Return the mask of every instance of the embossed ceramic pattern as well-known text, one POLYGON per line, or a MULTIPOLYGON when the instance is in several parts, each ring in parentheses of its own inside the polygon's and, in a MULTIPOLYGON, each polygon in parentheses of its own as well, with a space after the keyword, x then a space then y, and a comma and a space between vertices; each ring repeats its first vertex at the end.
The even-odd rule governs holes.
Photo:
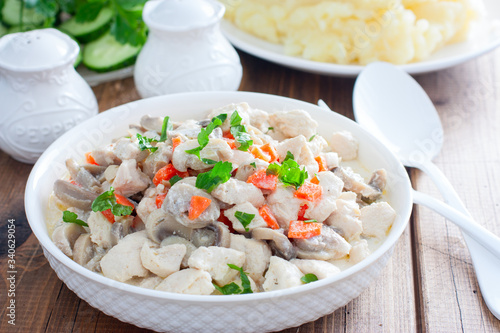
POLYGON ((169 95, 137 101, 109 110, 81 124, 65 134, 50 146, 35 165, 27 183, 25 201, 26 212, 31 228, 43 247, 45 255, 61 280, 82 299, 107 314, 134 325, 159 331, 178 332, 255 332, 276 331, 300 325, 330 313, 359 295, 378 276, 390 257, 397 240, 406 227, 411 212, 412 202, 409 179, 405 170, 393 155, 372 136, 350 120, 336 113, 325 111, 312 104, 277 96, 243 92, 200 92, 169 95), (150 290, 121 283, 85 269, 63 254, 52 242, 48 234, 44 217, 47 209, 47 201, 55 180, 65 173, 64 162, 67 157, 82 158, 82 154, 92 148, 109 142, 123 133, 130 123, 138 123, 142 115, 167 116, 177 120, 202 118, 210 108, 247 101, 251 106, 268 111, 287 110, 299 108, 308 111, 319 123, 318 133, 324 135, 340 129, 350 130, 360 141, 360 162, 368 169, 384 168, 388 171, 387 198, 398 215, 385 242, 373 253, 360 263, 332 277, 298 287, 277 291, 255 294, 220 296, 206 296, 186 295, 150 290))
POLYGON ((78 45, 67 36, 54 29, 46 29, 8 35, 0 39, 0 100, 2 104, 0 111, 0 144, 2 149, 17 160, 28 163, 34 163, 47 147, 62 134, 98 112, 97 101, 92 91, 88 85, 74 69, 73 63, 78 53, 78 45))
POLYGON ((220 31, 219 23, 225 8, 217 2, 205 0, 170 0, 147 2, 143 12, 143 17, 150 30, 147 41, 137 60, 134 73, 134 80, 139 93, 143 97, 149 97, 180 92, 237 90, 241 82, 242 70, 238 54, 220 31))

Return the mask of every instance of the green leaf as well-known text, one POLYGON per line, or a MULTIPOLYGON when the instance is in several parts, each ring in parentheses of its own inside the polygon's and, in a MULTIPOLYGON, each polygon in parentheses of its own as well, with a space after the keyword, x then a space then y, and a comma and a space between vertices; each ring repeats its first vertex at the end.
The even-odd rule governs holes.
POLYGON ((276 163, 273 163, 269 165, 266 171, 266 175, 271 175, 269 174, 275 175, 279 175, 281 168, 281 166, 280 165, 276 163))
POLYGON ((266 135, 269 131, 273 131, 274 129, 274 127, 268 127, 267 132, 266 130, 266 135))
POLYGON ((76 22, 81 23, 94 21, 97 17, 104 6, 104 2, 87 2, 78 7, 75 17, 76 22))
POLYGON ((306 284, 311 282, 318 281, 318 280, 317 276, 311 273, 307 274, 305 274, 300 280, 304 283, 306 284))
POLYGON ((286 158, 285 156, 284 162, 288 160, 294 160, 294 155, 289 151, 287 151, 286 158))
POLYGON ((171 123, 169 123, 169 118, 170 117, 166 116, 163 121, 161 135, 159 141, 159 142, 163 142, 167 140, 167 131, 171 131, 173 128, 171 123))
POLYGON ((248 226, 251 222, 255 216, 255 214, 249 214, 244 212, 238 211, 236 211, 234 215, 240 222, 243 226, 246 232, 247 231, 248 233, 249 229, 248 226))
POLYGON ((135 8, 144 6, 144 4, 148 1, 146 0, 116 0, 116 3, 121 7, 126 10, 130 10, 135 9, 135 8))
POLYGON ((235 283, 233 282, 230 283, 222 287, 220 287, 215 284, 213 284, 216 289, 224 295, 241 294, 242 292, 241 288, 235 283))
POLYGON ((146 34, 146 28, 139 15, 133 12, 129 12, 121 10, 119 10, 115 16, 110 30, 111 33, 119 43, 124 44, 129 44, 133 46, 137 46, 142 45, 145 43, 147 37, 146 34))
POLYGON ((292 153, 289 150, 281 166, 277 163, 273 163, 269 165, 266 171, 267 175, 271 174, 278 175, 278 179, 286 186, 293 186, 297 189, 301 186, 308 177, 308 174, 304 167, 303 169, 300 169, 300 165, 295 161, 292 153))
POLYGON ((319 222, 315 219, 308 219, 310 220, 305 220, 302 222, 307 223, 315 223, 319 222))
POLYGON ((79 219, 78 220, 78 216, 76 213, 72 212, 66 210, 66 211, 63 212, 63 218, 62 216, 63 222, 70 223, 72 223, 87 227, 88 227, 88 224, 85 222, 79 219))
POLYGON ((316 136, 316 134, 315 134, 309 138, 309 142, 311 142, 316 136))
POLYGON ((227 114, 221 114, 211 119, 213 120, 209 123, 204 129, 203 127, 197 137, 199 147, 184 151, 187 153, 195 155, 201 160, 205 163, 209 164, 213 164, 213 160, 206 159, 202 159, 200 155, 201 150, 207 146, 209 142, 209 136, 213 131, 217 127, 221 125, 225 120, 227 118, 227 114))
POLYGON ((75 0, 58 0, 59 5, 61 10, 62 11, 69 14, 74 14, 76 9, 76 5, 75 0))
POLYGON ((230 179, 232 170, 232 164, 229 162, 217 162, 211 170, 207 172, 199 174, 197 177, 195 187, 206 190, 209 193, 218 185, 226 182, 230 179))
POLYGON ((243 289, 242 294, 253 293, 252 289, 251 288, 251 284, 247 275, 243 270, 242 268, 237 266, 233 264, 228 264, 228 266, 232 269, 236 270, 240 272, 240 277, 242 284, 243 289))
POLYGON ((254 168, 258 168, 256 166, 256 164, 257 163, 253 162, 249 164, 254 168))
POLYGON ((141 151, 148 149, 152 152, 154 152, 159 148, 151 145, 152 142, 157 142, 157 139, 150 138, 140 135, 142 134, 137 133, 136 135, 138 139, 138 144, 141 151))
POLYGON ((116 202, 116 198, 114 194, 114 188, 110 186, 110 190, 104 192, 96 198, 93 202, 91 207, 93 212, 101 212, 110 209, 114 216, 122 216, 129 215, 133 212, 133 207, 119 204, 116 202))
POLYGON ((169 182, 171 185, 172 186, 179 181, 183 179, 183 178, 177 175, 175 175, 171 178, 170 178, 169 182))
POLYGON ((253 144, 253 140, 252 140, 250 135, 248 134, 244 125, 241 125, 242 118, 241 117, 236 110, 232 114, 230 120, 230 131, 236 141, 240 144, 237 150, 247 151, 252 144, 253 144))

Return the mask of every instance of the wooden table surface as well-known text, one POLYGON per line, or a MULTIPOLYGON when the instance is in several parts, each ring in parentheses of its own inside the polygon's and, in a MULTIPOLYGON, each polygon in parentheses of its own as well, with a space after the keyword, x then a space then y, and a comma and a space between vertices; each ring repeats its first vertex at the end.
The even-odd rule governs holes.
MULTIPOLYGON (((482 299, 468 251, 460 232, 453 224, 427 209, 415 206, 409 226, 397 244, 393 257, 379 278, 356 299, 333 313, 318 320, 283 332, 500 332, 500 321, 490 313, 482 299)), ((444 127, 445 137, 443 148, 435 162, 447 176, 477 222, 500 237, 500 49, 454 68, 415 77, 436 105, 444 127)), ((1 228, 0 265, 1 269, 0 332, 144 332, 148 331, 121 322, 91 307, 72 292, 59 280, 43 255, 41 247, 29 228, 25 213, 23 200, 25 183, 32 166, 15 161, 0 151, 0 222, 1 228), (16 263, 16 326, 9 325, 7 314, 7 223, 15 219, 16 263)), ((323 76, 292 70, 240 53, 244 74, 240 90, 260 92, 286 96, 314 103, 321 97, 338 113, 353 118, 351 101, 354 79, 323 76)), ((101 111, 139 98, 132 78, 102 84, 94 88, 101 111)), ((439 193, 429 179, 419 171, 409 170, 415 188, 437 197, 439 193)))

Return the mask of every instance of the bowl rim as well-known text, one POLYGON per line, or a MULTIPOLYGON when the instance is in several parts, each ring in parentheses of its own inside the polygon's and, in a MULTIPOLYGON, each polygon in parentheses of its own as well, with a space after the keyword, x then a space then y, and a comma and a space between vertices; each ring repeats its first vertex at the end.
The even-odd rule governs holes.
MULTIPOLYGON (((371 145, 377 146, 383 155, 391 159, 391 164, 397 166, 398 174, 406 175, 403 180, 404 186, 399 187, 408 200, 402 211, 398 211, 396 219, 400 219, 401 223, 396 228, 392 227, 388 236, 374 252, 360 262, 348 268, 333 276, 300 286, 279 290, 249 294, 231 295, 193 295, 174 293, 140 287, 113 280, 102 275, 91 271, 78 264, 57 248, 41 225, 46 225, 45 216, 36 215, 36 191, 40 170, 50 159, 59 145, 74 134, 70 131, 65 133, 50 145, 37 161, 30 173, 25 190, 25 211, 30 227, 44 249, 58 261, 72 271, 99 284, 142 297, 191 303, 238 303, 248 301, 256 301, 303 294, 319 288, 342 281, 366 269, 380 259, 384 254, 392 249, 406 228, 411 214, 413 203, 410 179, 404 167, 393 153, 371 134, 354 121, 331 110, 335 117, 339 117, 350 122, 372 140, 371 145)), ((77 125, 73 130, 81 128, 90 123, 95 123, 110 116, 112 112, 132 105, 137 106, 150 103, 179 99, 194 100, 198 98, 221 98, 230 96, 244 100, 251 98, 260 98, 291 103, 296 107, 304 106, 308 108, 312 108, 324 113, 331 112, 325 110, 314 104, 287 97, 262 93, 239 91, 232 92, 222 91, 215 92, 194 92, 180 93, 153 97, 135 101, 117 106, 99 114, 77 125)), ((144 114, 148 111, 140 111, 144 114)))

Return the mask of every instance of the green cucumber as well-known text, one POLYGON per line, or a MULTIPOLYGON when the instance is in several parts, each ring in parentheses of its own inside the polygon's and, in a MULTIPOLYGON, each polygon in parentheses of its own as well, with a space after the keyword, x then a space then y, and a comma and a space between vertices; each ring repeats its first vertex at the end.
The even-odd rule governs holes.
POLYGON ((107 7, 102 8, 95 20, 88 22, 80 23, 76 21, 75 17, 72 18, 62 23, 59 27, 59 29, 73 36, 82 43, 87 43, 97 39, 109 30, 113 16, 113 10, 107 7))
MULTIPOLYGON (((6 0, 2 9, 2 17, 4 23, 10 26, 18 26, 21 24, 20 17, 21 5, 21 1, 17 0, 6 0)), ((37 12, 32 8, 26 8, 26 5, 23 10, 23 17, 22 19, 23 25, 30 26, 39 26, 43 24, 45 17, 41 14, 37 12)))
POLYGON ((106 72, 116 70, 125 67, 134 63, 143 45, 137 46, 133 46, 129 44, 120 44, 110 32, 108 32, 98 39, 86 45, 83 52, 83 64, 88 68, 97 72, 106 72))
POLYGON ((8 31, 6 27, 4 27, 1 23, 0 26, 0 37, 5 36, 3 35, 7 34, 8 31))

